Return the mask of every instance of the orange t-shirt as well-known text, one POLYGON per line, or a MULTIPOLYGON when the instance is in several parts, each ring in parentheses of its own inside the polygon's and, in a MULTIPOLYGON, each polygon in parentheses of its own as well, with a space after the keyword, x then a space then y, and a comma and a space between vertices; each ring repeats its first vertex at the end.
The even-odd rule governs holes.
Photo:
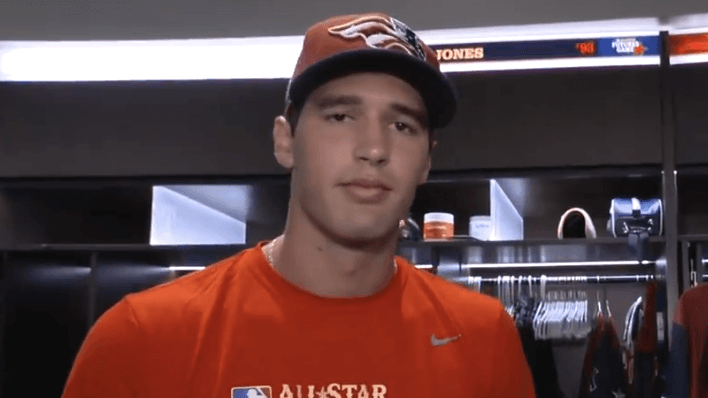
POLYGON ((415 268, 402 258, 397 258, 398 272, 383 290, 369 297, 332 299, 317 297, 290 284, 269 266, 262 253, 262 243, 200 271, 135 294, 129 294, 100 317, 87 336, 78 354, 64 390, 63 398, 158 398, 208 398, 273 397, 314 398, 453 397, 534 398, 533 383, 515 325, 498 300, 463 288, 415 268))

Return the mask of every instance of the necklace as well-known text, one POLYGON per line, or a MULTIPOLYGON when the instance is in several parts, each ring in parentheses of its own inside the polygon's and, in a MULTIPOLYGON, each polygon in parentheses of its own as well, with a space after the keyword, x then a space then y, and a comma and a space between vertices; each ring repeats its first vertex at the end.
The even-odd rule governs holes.
POLYGON ((282 235, 277 237, 263 247, 263 251, 268 262, 272 269, 274 266, 273 252, 276 241, 280 240, 282 235))
MULTIPOLYGON (((273 254, 275 245, 282 239, 282 235, 280 235, 267 244, 262 249, 267 261, 272 269, 275 269, 274 262, 273 254)), ((393 262, 394 270, 394 276, 397 272, 398 267, 394 256, 393 262)))

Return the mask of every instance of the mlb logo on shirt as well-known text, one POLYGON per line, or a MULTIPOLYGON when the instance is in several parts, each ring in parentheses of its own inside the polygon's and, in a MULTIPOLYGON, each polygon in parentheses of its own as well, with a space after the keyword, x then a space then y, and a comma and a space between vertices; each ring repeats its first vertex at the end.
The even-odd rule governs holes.
POLYGON ((270 386, 251 386, 247 387, 236 387, 232 388, 232 393, 231 398, 272 398, 272 392, 270 386))

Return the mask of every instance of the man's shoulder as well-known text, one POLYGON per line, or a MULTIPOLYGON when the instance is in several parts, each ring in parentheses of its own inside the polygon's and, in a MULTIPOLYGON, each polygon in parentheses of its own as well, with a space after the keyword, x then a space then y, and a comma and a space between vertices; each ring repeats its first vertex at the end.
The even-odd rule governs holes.
POLYGON ((498 320, 504 311, 503 306, 497 298, 475 291, 441 277, 422 270, 412 269, 411 274, 409 291, 415 301, 421 301, 416 305, 421 305, 439 313, 443 313, 469 327, 484 328, 496 327, 499 322, 492 322, 498 320))
POLYGON ((230 287, 245 277, 245 271, 252 262, 249 255, 257 248, 249 248, 210 265, 199 271, 194 272, 144 290, 139 292, 127 294, 114 307, 121 305, 131 310, 140 325, 161 323, 157 320, 167 321, 176 317, 181 319, 200 312, 212 302, 217 300, 223 290, 230 287))

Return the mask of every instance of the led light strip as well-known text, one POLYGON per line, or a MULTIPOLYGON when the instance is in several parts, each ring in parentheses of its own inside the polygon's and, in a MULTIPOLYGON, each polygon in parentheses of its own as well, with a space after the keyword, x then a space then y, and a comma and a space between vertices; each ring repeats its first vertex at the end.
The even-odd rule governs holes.
POLYGON ((0 81, 92 81, 169 80, 238 79, 268 79, 289 77, 294 69, 303 37, 275 37, 266 38, 199 40, 124 41, 120 42, 0 42, 0 81))
MULTIPOLYGON (((293 72, 302 43, 303 36, 229 39, 133 41, 95 41, 59 42, 19 41, 0 42, 0 81, 123 81, 168 80, 243 79, 288 79, 293 72)), ((657 19, 631 19, 623 20, 491 28, 433 30, 420 32, 421 39, 430 45, 459 43, 473 41, 487 43, 508 41, 647 36, 657 35, 662 28, 657 19)), ((595 66, 646 65, 658 64, 658 57, 603 57, 591 59, 482 62, 471 65, 445 64, 442 68, 444 72, 455 72, 489 70, 537 69, 595 66)))
POLYGON ((590 67, 623 66, 660 65, 660 56, 639 56, 637 57, 603 57, 581 58, 556 59, 508 61, 487 61, 464 63, 450 63, 441 65, 441 70, 446 73, 480 71, 528 70, 537 69, 552 69, 569 68, 590 67))
MULTIPOLYGON (((199 271, 204 269, 207 267, 201 266, 171 266, 167 268, 172 271, 199 271)), ((420 264, 415 266, 416 268, 421 269, 431 269, 434 267, 430 264, 420 264)))
POLYGON ((167 268, 171 271, 198 271, 202 270, 206 268, 205 266, 171 266, 167 268))
POLYGON ((690 55, 678 55, 670 57, 670 64, 675 65, 691 64, 700 63, 708 63, 708 54, 692 54, 690 55))
MULTIPOLYGON (((638 261, 598 261, 576 262, 550 262, 528 263, 496 263, 474 264, 463 264, 461 269, 477 269, 500 268, 524 268, 547 267, 574 267, 597 266, 605 266, 609 267, 616 266, 631 266, 638 265, 638 261)), ((654 262, 644 260, 641 265, 649 265, 654 264, 654 262)))
MULTIPOLYGON (((708 26, 704 27, 696 28, 674 29, 671 29, 669 32, 670 35, 676 35, 695 34, 708 33, 708 26)), ((707 23, 708 25, 708 20, 707 23)))

